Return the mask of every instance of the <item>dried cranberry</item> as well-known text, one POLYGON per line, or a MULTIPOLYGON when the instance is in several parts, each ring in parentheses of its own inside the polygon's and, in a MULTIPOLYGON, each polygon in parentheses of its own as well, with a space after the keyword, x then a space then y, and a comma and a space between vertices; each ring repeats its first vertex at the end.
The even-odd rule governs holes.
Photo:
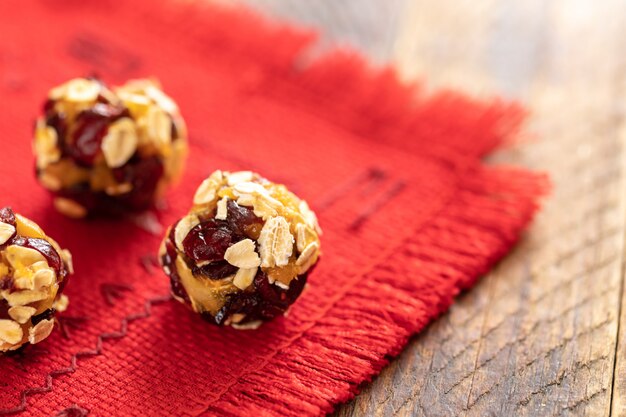
POLYGON ((13 278, 9 276, 3 276, 5 277, 0 277, 0 290, 11 290, 13 287, 13 278))
POLYGON ((183 247, 186 255, 196 261, 215 261, 222 260, 228 247, 244 238, 240 236, 235 235, 225 222, 209 219, 211 220, 204 221, 197 225, 191 230, 183 241, 183 247))
POLYGON ((49 266, 54 269, 61 279, 66 277, 67 272, 58 253, 47 241, 37 238, 19 237, 13 240, 13 244, 36 250, 44 256, 49 266))
POLYGON ((259 300, 254 294, 244 293, 235 293, 230 296, 225 304, 214 317, 210 316, 209 314, 203 315, 203 319, 214 322, 218 325, 224 324, 225 320, 232 315, 238 313, 245 314, 248 316, 256 316, 255 312, 258 308, 259 300))
POLYGON ((290 284, 289 289, 285 290, 273 284, 270 284, 266 274, 262 271, 259 271, 255 277, 254 282, 255 287, 261 298, 266 304, 285 309, 295 301, 301 293, 306 282, 307 274, 301 275, 291 281, 290 284))
POLYGON ((242 235, 248 235, 248 231, 251 226, 256 225, 260 228, 263 224, 263 220, 255 215, 252 209, 242 206, 231 200, 227 200, 227 221, 231 229, 236 233, 242 235))
POLYGON ((44 103, 43 108, 44 113, 47 114, 51 113, 54 109, 55 103, 56 105, 56 100, 51 99, 47 99, 44 103))
POLYGON ((67 130, 67 126, 66 115, 63 113, 54 112, 46 116, 46 125, 52 127, 56 131, 58 140, 58 145, 64 155, 68 153, 67 144, 65 139, 67 130))
POLYGON ((118 119, 129 114, 127 109, 99 103, 91 108, 80 113, 76 119, 76 129, 74 133, 74 140, 69 150, 70 155, 79 163, 90 166, 94 161, 100 150, 101 141, 106 134, 109 124, 118 119))
POLYGON ((202 267, 195 266, 191 269, 194 275, 201 275, 213 279, 217 280, 225 278, 230 276, 236 273, 238 269, 237 267, 232 265, 223 259, 222 261, 212 262, 206 265, 200 266, 202 267))
POLYGON ((151 206, 153 202, 156 189, 159 181, 162 177, 164 173, 164 167, 162 162, 158 157, 140 158, 137 154, 123 166, 112 170, 113 176, 119 183, 128 182, 132 184, 132 192, 123 196, 119 196, 114 200, 119 205, 134 210, 140 210, 145 209, 151 206))
POLYGON ((1 209, 0 210, 0 221, 15 226, 16 224, 16 219, 13 210, 9 207, 5 207, 1 209))
POLYGON ((35 325, 40 322, 44 320, 48 320, 53 318, 56 310, 51 308, 46 310, 40 314, 35 316, 32 316, 31 321, 33 325, 35 325))

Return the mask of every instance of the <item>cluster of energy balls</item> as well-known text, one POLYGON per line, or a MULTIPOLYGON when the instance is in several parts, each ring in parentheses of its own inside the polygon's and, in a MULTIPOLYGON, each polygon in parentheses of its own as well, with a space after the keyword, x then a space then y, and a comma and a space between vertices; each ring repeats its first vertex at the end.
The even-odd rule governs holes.
MULTIPOLYGON (((214 171, 196 190, 191 211, 168 229, 159 251, 160 263, 170 280, 173 296, 212 323, 240 328, 255 328, 262 322, 283 314, 302 292, 308 276, 320 256, 320 230, 316 217, 307 204, 281 185, 273 183, 251 171, 231 172, 214 171)), ((51 90, 44 106, 44 113, 36 122, 34 144, 37 180, 53 194, 53 204, 58 211, 72 218, 100 215, 116 215, 149 209, 162 197, 166 188, 179 178, 188 151, 186 127, 176 104, 151 80, 133 80, 120 87, 109 88, 97 78, 76 78, 51 90)), ((64 311, 69 301, 62 293, 73 270, 70 252, 64 250, 35 223, 5 207, 0 210, 0 352, 15 350, 28 343, 35 344, 48 337, 54 326, 55 311, 64 311)))
POLYGON ((133 80, 120 87, 109 88, 97 78, 78 78, 52 89, 44 106, 44 114, 36 122, 34 146, 37 177, 41 185, 53 193, 55 209, 70 217, 81 218, 88 215, 109 214, 119 215, 129 211, 141 211, 150 207, 163 196, 165 189, 180 176, 187 151, 186 127, 175 102, 161 91, 157 82, 150 80, 133 80))
POLYGON ((62 250, 56 242, 45 234, 39 226, 30 220, 14 212, 9 208, 1 208, 0 213, 0 352, 14 350, 27 343, 35 344, 48 337, 54 326, 54 311, 64 311, 69 301, 62 293, 72 269, 71 254, 66 250, 62 250))
POLYGON ((164 272, 170 277, 172 292, 175 298, 188 305, 210 322, 241 328, 256 328, 261 322, 283 314, 302 292, 309 273, 317 261, 320 253, 319 228, 316 217, 304 200, 300 200, 283 185, 273 183, 251 171, 229 172, 216 171, 200 185, 195 194, 190 212, 173 225, 167 232, 159 253, 164 272))

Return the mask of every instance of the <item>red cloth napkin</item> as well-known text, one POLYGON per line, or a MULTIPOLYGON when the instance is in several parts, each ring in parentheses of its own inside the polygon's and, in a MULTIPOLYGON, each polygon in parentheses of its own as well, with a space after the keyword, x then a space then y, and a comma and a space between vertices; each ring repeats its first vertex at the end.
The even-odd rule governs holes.
POLYGON ((0 206, 7 205, 36 221, 74 255, 76 272, 66 290, 71 300, 69 309, 59 317, 61 327, 45 342, 0 359, 0 414, 124 416, 200 415, 247 416, 319 416, 356 394, 360 383, 370 379, 404 346, 408 338, 449 307, 455 295, 470 286, 511 248, 537 208, 536 200, 545 188, 545 178, 519 169, 483 166, 479 158, 515 134, 524 113, 518 108, 498 101, 478 103, 452 91, 428 95, 400 83, 392 70, 373 71, 355 54, 337 52, 313 59, 309 53, 313 35, 286 26, 270 24, 245 10, 219 7, 202 2, 138 0, 22 1, 0 1, 0 206), (152 262, 160 240, 127 220, 71 221, 53 211, 48 194, 35 183, 30 147, 32 123, 49 88, 70 78, 95 72, 112 84, 140 76, 156 76, 180 105, 190 128, 191 153, 182 185, 167 195, 169 207, 158 215, 165 226, 188 210, 195 187, 214 169, 251 169, 288 186, 316 209, 323 228, 323 257, 304 294, 286 316, 251 332, 211 326, 168 297, 168 280, 152 262))

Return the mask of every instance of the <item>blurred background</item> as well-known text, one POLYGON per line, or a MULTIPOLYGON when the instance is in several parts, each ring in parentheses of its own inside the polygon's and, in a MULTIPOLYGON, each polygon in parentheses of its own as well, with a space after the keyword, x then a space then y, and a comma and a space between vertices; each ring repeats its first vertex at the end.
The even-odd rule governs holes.
POLYGON ((243 0, 247 4, 267 14, 318 28, 322 40, 318 52, 337 46, 357 49, 379 66, 390 62, 407 82, 424 80, 428 88, 458 88, 480 98, 498 95, 523 102, 530 112, 523 140, 490 158, 490 162, 521 165, 550 173, 554 188, 541 213, 517 249, 474 289, 461 297, 448 313, 410 343, 410 347, 355 399, 337 412, 338 416, 488 415, 626 415, 625 401, 626 373, 622 309, 624 242, 624 140, 626 136, 626 0, 435 1, 419 0, 325 0, 311 1, 243 0))

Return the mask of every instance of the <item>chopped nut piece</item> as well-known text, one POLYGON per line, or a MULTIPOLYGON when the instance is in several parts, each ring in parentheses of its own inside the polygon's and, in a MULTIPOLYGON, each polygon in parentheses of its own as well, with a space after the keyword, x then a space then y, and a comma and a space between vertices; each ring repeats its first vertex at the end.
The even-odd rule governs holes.
POLYGON ((182 242, 188 234, 190 230, 194 228, 200 222, 198 217, 194 215, 188 215, 180 220, 176 226, 174 233, 175 237, 175 242, 176 246, 180 251, 184 250, 182 242))
POLYGON ((36 344, 40 342, 49 336, 53 329, 54 325, 54 320, 42 320, 33 327, 29 329, 29 342, 32 344, 36 344))
POLYGON ((110 168, 116 168, 122 166, 130 159, 137 149, 138 139, 134 122, 129 118, 122 118, 109 126, 107 133, 102 140, 101 148, 107 164, 110 168))
POLYGON ((224 254, 224 259, 232 265, 245 269, 258 267, 261 263, 259 256, 256 252, 254 242, 250 239, 244 239, 229 247, 224 254))
POLYGON ((113 196, 117 195, 126 194, 133 190, 132 189, 132 184, 128 183, 124 183, 120 184, 109 186, 105 188, 105 192, 109 195, 113 196))
POLYGON ((87 214, 86 208, 72 200, 66 198, 60 197, 56 197, 53 201, 55 208, 61 213, 71 218, 79 219, 80 218, 84 218, 87 214))
POLYGON ((252 283, 259 267, 255 267, 253 268, 240 268, 237 272, 234 278, 233 283, 235 286, 243 290, 249 287, 252 283))
POLYGON ((15 227, 12 225, 6 223, 0 222, 0 245, 1 245, 5 243, 13 236, 16 231, 15 227))
POLYGON ((279 281, 274 281, 274 283, 272 283, 282 289, 287 290, 289 289, 289 285, 287 284, 285 284, 279 281))
POLYGON ((227 204, 228 198, 224 197, 218 201, 217 205, 217 209, 215 218, 219 220, 226 220, 227 218, 227 204))
POLYGON ((265 267, 282 266, 287 265, 293 250, 294 239, 289 230, 289 224, 284 217, 279 216, 268 219, 263 227, 259 238, 260 252, 262 261, 261 266, 265 267))
POLYGON ((195 194, 193 203, 197 205, 205 204, 209 203, 215 199, 217 189, 220 187, 223 180, 222 172, 218 170, 213 173, 210 177, 204 180, 198 188, 195 194))
POLYGON ((35 307, 21 306, 16 306, 9 308, 8 313, 10 317, 18 323, 23 324, 27 322, 33 316, 36 311, 35 307))
POLYGON ((69 305, 69 298, 65 295, 61 295, 61 296, 57 298, 54 302, 52 307, 58 312, 62 312, 66 310, 68 305, 69 305))
POLYGON ((260 327, 262 323, 262 321, 258 320, 254 321, 253 321, 241 324, 235 323, 234 322, 230 325, 233 327, 239 330, 254 330, 260 327))
POLYGON ((12 320, 4 319, 0 319, 0 340, 7 343, 12 344, 17 344, 22 340, 23 334, 21 326, 16 322, 12 320))

